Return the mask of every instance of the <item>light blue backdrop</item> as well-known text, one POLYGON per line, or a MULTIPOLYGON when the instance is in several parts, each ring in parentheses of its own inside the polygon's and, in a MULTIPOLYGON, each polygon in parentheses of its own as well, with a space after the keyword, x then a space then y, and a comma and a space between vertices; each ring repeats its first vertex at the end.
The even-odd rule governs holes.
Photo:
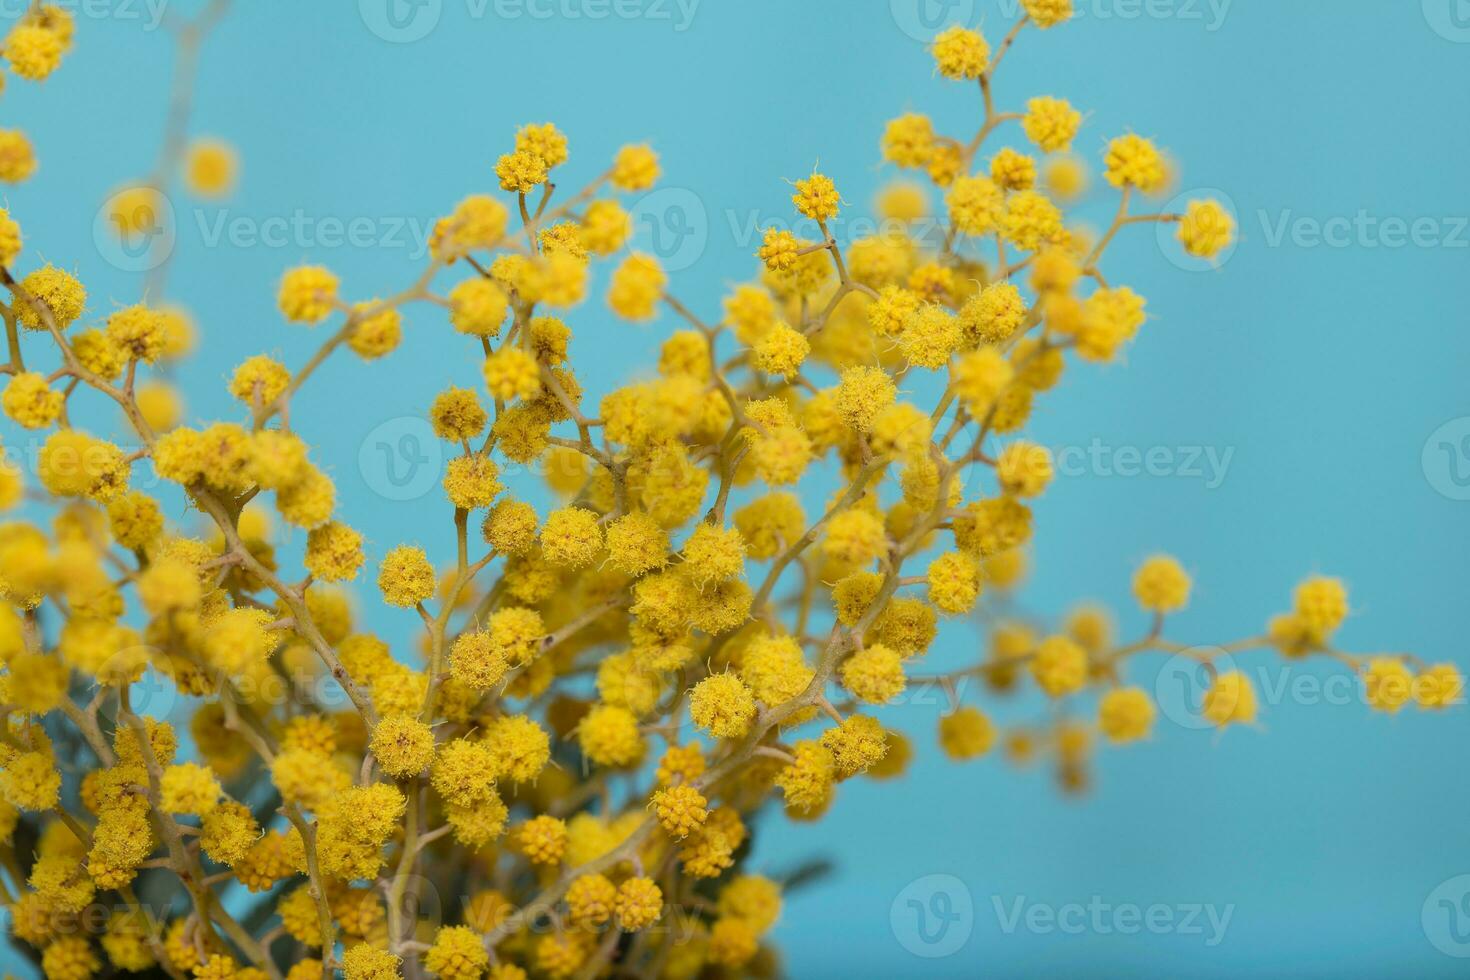
MULTIPOLYGON (((1122 365, 1078 368, 1036 414, 1032 434, 1049 445, 1167 450, 1233 452, 1219 485, 1185 474, 1126 477, 1102 465, 1058 482, 1041 506, 1030 606, 1053 612, 1086 594, 1128 608, 1127 578, 1139 559, 1159 548, 1179 554, 1198 578, 1195 600, 1170 633, 1200 643, 1246 635, 1288 604, 1291 585, 1314 570, 1348 580, 1356 612, 1341 636, 1351 650, 1408 649, 1466 665, 1465 536, 1463 424, 1420 454, 1435 429, 1467 414, 1466 161, 1470 34, 1451 2, 1079 0, 1081 21, 1020 42, 996 86, 1003 106, 1043 92, 1067 96, 1088 113, 1078 148, 1096 160, 1107 137, 1129 129, 1160 139, 1183 164, 1182 188, 1220 188, 1239 213, 1243 244, 1218 272, 1177 269, 1146 227, 1124 236, 1109 256, 1110 273, 1148 296, 1153 317, 1122 365), (1427 219, 1418 244, 1398 245, 1386 219, 1427 219)), ((420 228, 468 192, 493 189, 492 164, 520 123, 552 119, 572 137, 568 187, 597 171, 623 141, 649 140, 661 151, 668 186, 690 190, 704 210, 705 247, 673 280, 676 293, 712 317, 722 288, 754 273, 747 221, 788 217, 789 185, 819 161, 858 210, 883 182, 876 139, 888 117, 916 108, 955 132, 973 128, 974 90, 937 81, 914 29, 916 0, 705 0, 690 10, 669 0, 442 0, 435 28, 413 43, 389 43, 368 29, 354 2, 242 2, 206 48, 194 127, 241 147, 245 179, 226 211, 182 204, 170 295, 198 314, 205 349, 186 370, 191 419, 230 412, 222 381, 237 361, 265 349, 299 364, 321 337, 283 324, 272 299, 279 272, 304 259, 331 265, 354 298, 397 292, 422 264, 409 235, 379 221, 367 246, 331 246, 323 219, 398 217, 420 228), (278 217, 297 225, 279 245, 211 243, 221 216, 248 229, 278 217)), ((794 976, 1463 975, 1459 943, 1435 887, 1470 868, 1470 798, 1462 756, 1468 715, 1386 717, 1311 694, 1267 699, 1261 728, 1215 736, 1162 721, 1150 743, 1102 756, 1091 796, 1065 801, 1043 771, 1015 772, 994 758, 956 768, 933 758, 934 707, 896 709, 887 718, 914 733, 925 752, 903 783, 853 782, 820 825, 769 823, 755 864, 776 873, 815 853, 837 861, 836 874, 792 899, 775 934, 794 976), (925 960, 905 887, 933 872, 956 875, 949 908, 974 908, 944 936, 954 954, 925 960), (1195 903, 1231 916, 1220 943, 1188 929, 1126 935, 1127 907, 1159 904, 1179 921, 1195 903), (1006 927, 1018 900, 1065 914, 1068 904, 1109 906, 1080 930, 1006 927)), ((172 47, 138 0, 80 20, 77 51, 43 88, 12 82, 0 102, 0 119, 33 135, 43 163, 36 179, 6 194, 36 253, 80 270, 98 311, 137 300, 140 278, 109 266, 91 240, 95 209, 117 183, 150 169, 161 132, 172 47)), ((447 547, 447 503, 394 504, 371 490, 356 466, 362 440, 383 421, 420 413, 438 386, 474 381, 473 352, 423 308, 407 317, 411 342, 384 362, 333 361, 297 400, 292 413, 338 479, 344 510, 380 551, 404 538, 447 547)), ((606 315, 599 294, 576 314, 575 359, 594 394, 642 369, 670 322, 639 330, 606 315)), ((955 0, 946 13, 1001 35, 1015 0, 955 0)), ((941 665, 973 656, 974 637, 955 628, 930 656, 941 665)), ((402 644, 412 617, 373 613, 371 624, 402 644)), ((1025 700, 996 710, 1019 719, 1041 707, 1025 700)), ((1156 659, 1139 661, 1132 677, 1152 686, 1156 659)))

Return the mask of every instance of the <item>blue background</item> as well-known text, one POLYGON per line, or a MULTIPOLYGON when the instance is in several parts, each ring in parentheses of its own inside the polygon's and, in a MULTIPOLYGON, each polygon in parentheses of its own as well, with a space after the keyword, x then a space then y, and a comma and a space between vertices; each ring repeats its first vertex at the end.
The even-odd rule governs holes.
MULTIPOLYGON (((1181 270, 1148 226, 1126 233, 1108 254, 1109 275, 1148 296, 1152 318, 1122 364, 1070 368, 1066 384, 1041 401, 1029 432, 1050 445, 1233 449, 1225 480, 1088 474, 1059 480, 1042 503, 1027 608, 1053 613, 1088 595, 1117 606, 1128 636, 1146 625, 1129 610, 1128 575, 1153 550, 1178 553, 1198 579, 1194 602, 1168 631, 1179 640, 1215 642, 1255 633, 1308 572, 1344 576, 1355 602, 1341 641, 1352 651, 1407 650, 1466 666, 1465 504, 1438 493, 1445 477, 1421 466, 1421 450, 1436 427, 1466 414, 1466 232, 1453 219, 1470 211, 1464 179, 1469 46, 1436 33, 1418 2, 1236 2, 1219 22, 1205 3, 1079 0, 1084 18, 1055 31, 1025 33, 996 82, 1003 109, 1039 93, 1067 96, 1088 115, 1076 148, 1096 163, 1107 138, 1130 129, 1159 139, 1182 164, 1182 188, 1220 188, 1238 212, 1243 242, 1218 271, 1181 270), (1273 236, 1277 222, 1358 216, 1436 219, 1439 247, 1387 247, 1377 235, 1354 233, 1342 248, 1273 236)), ((1460 756, 1470 724, 1465 713, 1384 717, 1361 706, 1288 698, 1264 705, 1261 730, 1196 731, 1162 720, 1149 743, 1101 754, 1091 795, 1064 800, 1045 771, 1016 771, 993 757, 958 768, 934 757, 935 706, 892 708, 884 720, 914 733, 922 754, 902 783, 851 782, 819 825, 768 821, 754 866, 777 873, 816 853, 836 860, 836 874, 791 898, 775 935, 793 976, 1457 975, 1464 965, 1436 950, 1421 927, 1421 906, 1439 882, 1470 870, 1470 788, 1460 756), (994 903, 1087 904, 1095 895, 1108 904, 1234 906, 1224 941, 1210 948, 1201 935, 1003 931, 994 903), (954 956, 917 960, 890 924, 890 904, 913 879, 941 871, 962 879, 974 905, 973 933, 954 956)), ((724 289, 756 272, 742 221, 789 219, 789 179, 820 163, 858 211, 891 174, 878 166, 877 139, 885 120, 912 108, 968 139, 977 109, 974 89, 936 80, 922 44, 903 31, 904 5, 868 0, 703 0, 685 31, 672 19, 567 17, 568 0, 548 19, 445 0, 439 25, 416 43, 390 44, 367 29, 354 4, 252 0, 236 9, 205 48, 193 132, 224 137, 241 149, 245 174, 226 217, 406 217, 423 226, 467 193, 493 190, 491 167, 521 123, 553 119, 572 139, 562 185, 577 188, 625 142, 650 140, 662 155, 666 185, 692 190, 706 210, 707 245, 671 288, 711 319, 724 289)), ((77 51, 44 87, 10 81, 0 118, 32 135, 43 165, 36 178, 6 194, 35 254, 77 269, 92 293, 91 316, 138 299, 142 278, 110 267, 92 241, 93 215, 112 188, 151 169, 161 135, 173 45, 118 7, 110 18, 80 17, 77 51)), ((229 415, 223 380, 240 359, 265 350, 299 365, 323 336, 281 322, 273 289, 282 270, 305 259, 332 267, 353 299, 390 294, 412 283, 422 262, 409 242, 324 249, 308 236, 279 247, 209 246, 201 229, 221 214, 179 198, 179 242, 167 295, 196 313, 204 347, 183 370, 191 420, 229 415)), ((383 421, 420 414, 446 382, 475 383, 477 355, 430 307, 413 308, 403 349, 378 364, 335 358, 294 402, 293 417, 338 482, 344 514, 370 536, 374 555, 407 538, 450 553, 449 508, 433 495, 406 506, 374 494, 355 463, 362 440, 383 421)), ((574 360, 593 396, 646 370, 671 321, 633 328, 605 312, 600 290, 574 314, 574 360)), ((951 3, 997 41, 1014 2, 951 3)), ((975 635, 955 625, 930 654, 937 666, 974 658, 975 635)), ((406 649, 413 616, 372 611, 367 622, 406 649)), ((1025 698, 995 706, 1002 719, 1034 718, 1042 705, 1025 698)), ((1142 658, 1129 678, 1151 688, 1162 658, 1142 658)), ((1113 202, 1100 194, 1088 217, 1103 226, 1113 202)), ((1310 664, 1271 678, 1333 673, 1310 664)))

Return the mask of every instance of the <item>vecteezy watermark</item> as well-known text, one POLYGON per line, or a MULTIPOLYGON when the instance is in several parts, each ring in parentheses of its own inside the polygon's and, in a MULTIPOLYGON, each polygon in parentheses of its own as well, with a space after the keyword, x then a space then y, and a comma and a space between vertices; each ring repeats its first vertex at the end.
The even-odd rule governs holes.
POLYGON ((1422 10, 1426 21, 1434 32, 1447 40, 1457 43, 1470 43, 1470 0, 1422 0, 1422 10))
MULTIPOLYGON (((378 424, 362 437, 358 453, 358 470, 367 488, 386 500, 402 502, 420 499, 438 490, 440 479, 451 457, 460 456, 459 447, 441 440, 425 418, 417 416, 398 416, 378 424)), ((573 450, 550 452, 530 462, 503 460, 498 467, 500 478, 509 480, 531 477, 539 484, 562 485, 575 478, 587 479, 585 457, 573 450)), ((658 464, 653 464, 647 472, 652 478, 662 474, 658 464)))
POLYGON ((1470 416, 1463 416, 1446 422, 1430 434, 1422 449, 1421 464, 1425 477, 1432 488, 1446 498, 1461 501, 1470 500, 1470 416))
POLYGON ((359 448, 358 463, 359 472, 368 488, 387 500, 399 502, 418 499, 429 493, 437 484, 444 465, 442 445, 429 422, 419 416, 402 416, 388 420, 377 426, 365 436, 359 448))
MULTIPOLYGON (((148 716, 156 720, 178 720, 179 709, 186 698, 172 678, 165 675, 149 661, 165 657, 165 652, 144 644, 116 650, 109 658, 99 676, 117 675, 134 676, 130 669, 141 663, 147 665, 128 686, 130 710, 135 714, 148 716)), ((127 723, 118 718, 115 698, 102 698, 97 707, 97 713, 116 727, 125 727, 127 723)), ((223 693, 226 685, 220 684, 216 693, 223 693)))
POLYGON ((1204 716, 1203 700, 1218 673, 1227 672, 1233 668, 1232 660, 1224 651, 1211 647, 1198 647, 1171 656, 1161 668, 1155 679, 1155 699, 1163 716, 1181 727, 1198 730, 1214 727, 1214 723, 1204 716))
MULTIPOLYGON (((470 20, 537 21, 577 21, 636 20, 668 24, 676 32, 685 32, 691 25, 702 0, 454 0, 462 5, 470 20)), ((359 15, 372 34, 392 43, 409 43, 424 39, 441 23, 446 0, 358 0, 359 15)))
POLYGON ((962 949, 970 938, 974 925, 974 907, 971 892, 962 880, 951 874, 930 874, 912 881, 894 899, 890 908, 890 925, 894 936, 902 947, 915 956, 930 959, 950 956, 962 949))
POLYGON ((601 21, 610 19, 661 22, 669 24, 676 33, 689 30, 702 0, 464 0, 472 17, 483 17, 487 5, 494 17, 504 20, 526 19, 543 21, 554 20, 571 20, 601 21))
POLYGON ((1277 212, 1261 209, 1257 213, 1267 247, 1278 248, 1284 245, 1305 249, 1323 247, 1334 249, 1470 249, 1470 215, 1404 217, 1376 215, 1363 208, 1354 214, 1321 217, 1299 214, 1288 208, 1277 212))
POLYGON ((1061 477, 1137 478, 1142 477, 1199 480, 1207 490, 1217 489, 1224 481, 1236 448, 1194 445, 1141 447, 1135 446, 1110 446, 1095 436, 1088 444, 1059 446, 1052 449, 1054 471, 1061 477))
POLYGON ((976 0, 889 0, 890 12, 895 23, 901 31, 915 40, 927 43, 943 30, 955 25, 967 26, 975 22, 976 0))
POLYGON ((177 220, 174 206, 167 195, 144 188, 127 188, 119 191, 108 198, 96 212, 93 225, 93 240, 100 256, 118 270, 131 273, 148 272, 166 262, 173 252, 177 238, 177 220))
POLYGON ((98 252, 108 263, 123 272, 146 272, 166 262, 184 238, 206 249, 229 248, 239 250, 262 248, 300 253, 347 248, 403 251, 411 260, 420 261, 429 254, 436 218, 412 215, 318 215, 299 208, 284 214, 250 214, 227 208, 196 207, 180 213, 167 195, 145 188, 132 188, 117 192, 99 208, 94 218, 93 235, 98 252))
MULTIPOLYGON (((78 18, 92 20, 136 21, 141 23, 145 31, 157 30, 162 24, 171 0, 47 0, 48 5, 59 8, 78 18)), ((22 17, 35 6, 32 0, 0 0, 0 18, 9 21, 22 17)))
POLYGON ((654 256, 666 271, 675 272, 688 269, 704 254, 710 238, 710 222, 708 212, 701 198, 694 191, 681 187, 665 187, 646 194, 633 203, 630 209, 632 232, 631 248, 654 256))
MULTIPOLYGON (((1257 705, 1262 708, 1291 704, 1312 707, 1360 707, 1370 705, 1369 686, 1372 681, 1364 675, 1351 672, 1339 672, 1321 676, 1293 663, 1271 662, 1248 667, 1239 664, 1225 651, 1217 647, 1201 646, 1176 653, 1166 661, 1155 678, 1155 699, 1163 716, 1180 727, 1197 730, 1216 728, 1216 724, 1204 715, 1204 699, 1218 675, 1237 671, 1243 673, 1253 689, 1257 705)), ((1417 679, 1412 681, 1407 693, 1411 696, 1417 695, 1423 682, 1417 679)), ((1466 697, 1461 693, 1452 703, 1463 704, 1466 697)))
POLYGON ((1009 897, 993 895, 991 901, 1001 932, 1008 935, 1021 931, 1037 935, 1137 935, 1141 933, 1200 937, 1206 947, 1213 948, 1223 941, 1236 908, 1233 903, 1220 906, 1213 903, 1112 903, 1095 894, 1086 902, 1052 904, 1029 901, 1026 896, 1009 897))
POLYGON ((1443 881, 1428 894, 1421 908, 1421 926, 1430 943, 1443 954, 1457 958, 1470 958, 1470 874, 1462 874, 1443 881))
MULTIPOLYGON (((312 668, 293 668, 287 673, 270 672, 213 678, 203 682, 204 687, 191 687, 187 692, 180 690, 178 680, 156 666, 169 662, 170 652, 147 646, 136 646, 117 651, 105 666, 105 671, 128 675, 129 669, 147 663, 129 685, 129 705, 134 713, 179 724, 186 723, 198 705, 197 698, 207 697, 217 703, 225 701, 262 708, 309 702, 325 711, 351 706, 349 696, 329 672, 312 668)), ((98 709, 100 715, 115 725, 124 724, 117 716, 115 699, 103 699, 98 709)), ((179 661, 178 666, 191 669, 187 661, 179 661)))
POLYGON ((310 251, 346 247, 360 249, 377 248, 403 250, 415 261, 429 254, 435 220, 403 215, 341 217, 312 215, 299 208, 288 214, 261 216, 236 213, 227 208, 210 210, 196 208, 193 212, 194 224, 204 247, 212 249, 224 245, 238 249, 263 248, 310 251))
POLYGON ((394 43, 409 43, 423 39, 438 25, 443 11, 443 0, 358 0, 359 14, 364 23, 373 34, 386 41, 394 43))
MULTIPOLYGON (((76 451, 68 447, 54 451, 49 456, 46 469, 54 473, 88 477, 95 479, 104 475, 111 469, 116 458, 114 447, 128 461, 139 460, 145 450, 144 446, 128 443, 119 443, 113 447, 97 444, 76 451)), ((0 447, 0 468, 11 469, 29 476, 28 484, 38 482, 41 471, 40 460, 49 440, 39 438, 32 432, 23 438, 17 437, 0 447)), ((152 491, 164 482, 153 465, 139 465, 130 471, 128 483, 130 489, 152 491)))
POLYGON ((922 677, 913 679, 904 690, 883 702, 886 707, 916 707, 926 709, 950 710, 955 706, 964 702, 967 690, 978 681, 975 677, 967 675, 954 678, 922 677))

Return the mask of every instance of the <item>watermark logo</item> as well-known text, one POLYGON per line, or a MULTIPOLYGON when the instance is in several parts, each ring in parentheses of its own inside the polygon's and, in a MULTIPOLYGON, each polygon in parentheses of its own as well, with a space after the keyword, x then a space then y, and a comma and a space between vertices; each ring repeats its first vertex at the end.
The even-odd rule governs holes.
POLYGON ((1175 221, 1157 222, 1156 235, 1160 250, 1172 265, 1187 272, 1211 272, 1220 269, 1234 256, 1240 242, 1240 230, 1239 213, 1232 198, 1223 190, 1216 188, 1197 188, 1178 194, 1161 209, 1162 213, 1184 215, 1191 201, 1217 201, 1236 223, 1236 232, 1231 238, 1230 244, 1216 256, 1208 258, 1194 256, 1185 251, 1178 237, 1180 225, 1175 221))
POLYGON ((1379 215, 1362 208, 1352 215, 1341 214, 1324 217, 1301 214, 1289 208, 1274 212, 1261 208, 1257 213, 1266 246, 1273 249, 1285 246, 1301 249, 1328 248, 1338 250, 1357 249, 1394 251, 1409 248, 1422 250, 1470 248, 1470 216, 1456 215, 1406 217, 1398 215, 1379 215))
POLYGON ((1470 874, 1462 874, 1442 882, 1426 897, 1421 910, 1421 926, 1430 943, 1443 954, 1457 958, 1470 958, 1470 874))
MULTIPOLYGON (((1155 681, 1155 698, 1164 717, 1183 728, 1196 730, 1216 727, 1204 712, 1205 698, 1218 676, 1238 671, 1252 690, 1250 696, 1259 709, 1289 705, 1308 707, 1358 708, 1373 706, 1377 683, 1371 676, 1354 671, 1336 672, 1324 676, 1294 662, 1277 662, 1237 668, 1226 651, 1216 647, 1197 647, 1174 654, 1163 666, 1155 681)), ((1229 699, 1234 688, 1225 688, 1211 707, 1216 714, 1229 715, 1236 705, 1229 699)), ((1420 686, 1431 682, 1415 678, 1406 693, 1417 700, 1427 692, 1420 686)), ((1462 693, 1447 702, 1456 705, 1466 702, 1462 693)))
POLYGON ((142 188, 129 188, 118 192, 107 199, 94 215, 93 238, 99 254, 104 260, 118 270, 131 273, 151 271, 164 263, 172 254, 177 238, 177 219, 173 204, 165 194, 142 188))
POLYGON ((1113 446, 1094 436, 1086 445, 1061 445, 1052 448, 1054 471, 1062 478, 1087 477, 1133 479, 1138 478, 1197 480, 1206 490, 1218 489, 1225 481, 1236 448, 1198 445, 1113 446))
POLYGON ((1163 716, 1183 728, 1200 730, 1214 727, 1214 723, 1205 717, 1203 707, 1204 699, 1218 674, 1232 670, 1231 658, 1217 647, 1198 647, 1172 655, 1160 670, 1155 680, 1155 700, 1163 716))
POLYGON ((992 899, 993 910, 1002 933, 1008 935, 1024 932, 1036 935, 1136 935, 1141 933, 1200 937, 1206 947, 1213 948, 1223 943, 1235 910, 1234 903, 1221 906, 1212 903, 1154 903, 1144 906, 1132 902, 1112 903, 1095 894, 1086 902, 1069 902, 1058 905, 1030 901, 1025 895, 1011 898, 995 895, 992 899))
POLYGON ((904 888, 895 898, 890 908, 890 925, 895 937, 904 949, 916 956, 928 959, 947 957, 961 950, 969 939, 974 927, 974 910, 972 894, 962 880, 950 874, 932 874, 917 879, 904 888))
POLYGON ((679 187, 666 187, 646 194, 634 202, 630 210, 633 233, 633 248, 655 256, 666 271, 675 272, 688 269, 702 257, 709 242, 710 222, 707 210, 701 198, 691 190, 679 187))
POLYGON ((411 43, 422 39, 436 28, 442 14, 443 0, 358 0, 360 16, 371 32, 380 38, 391 43, 411 43))
MULTIPOLYGON (((692 25, 701 0, 462 0, 464 16, 476 22, 492 18, 499 21, 574 22, 599 22, 611 19, 669 24, 676 33, 687 31, 692 25)), ((442 19, 444 0, 358 0, 360 16, 370 31, 383 40, 400 44, 422 40, 436 29, 442 19)))
POLYGON ((561 20, 572 21, 636 20, 669 24, 676 33, 687 31, 692 24, 701 0, 466 0, 469 14, 474 19, 485 17, 487 8, 497 19, 508 20, 529 19, 539 21, 561 20))
POLYGON ((927 43, 943 30, 955 25, 965 26, 973 22, 975 14, 975 0, 889 0, 891 16, 898 28, 914 40, 927 43))
MULTIPOLYGON (((393 889, 387 896, 387 919, 390 927, 397 924, 404 934, 434 934, 446 921, 445 910, 446 904, 432 880, 428 877, 416 874, 408 874, 401 887, 393 889)), ((360 900, 370 909, 378 903, 379 897, 375 890, 364 894, 360 900)))
MULTIPOLYGON (((92 20, 136 21, 141 23, 144 31, 153 31, 162 26, 171 0, 48 0, 48 4, 68 12, 77 18, 92 20)), ((37 5, 31 0, 0 0, 0 17, 9 22, 23 17, 37 5)))
POLYGON ((402 250, 414 261, 429 255, 436 219, 407 215, 356 216, 316 215, 299 208, 287 213, 263 216, 237 213, 224 208, 211 210, 195 209, 193 225, 202 246, 210 250, 226 246, 233 249, 262 248, 306 252, 345 248, 402 250))
POLYGON ((1425 19, 1434 32, 1447 40, 1457 43, 1470 43, 1470 0, 1422 0, 1422 8, 1425 19))
POLYGON ((359 471, 368 487, 384 499, 401 502, 422 498, 436 486, 443 468, 443 450, 430 424, 424 419, 416 416, 403 416, 388 420, 374 428, 361 443, 358 456, 359 471))
MULTIPOLYGON (((109 657, 99 676, 120 677, 136 677, 128 684, 129 706, 134 714, 157 720, 176 721, 186 705, 183 700, 184 696, 174 679, 166 676, 149 663, 150 659, 165 656, 165 652, 148 646, 140 645, 117 650, 109 657)), ((119 717, 116 698, 105 697, 96 706, 96 714, 115 728, 126 728, 128 723, 119 717)))
POLYGON ((1425 477, 1432 488, 1446 498, 1461 501, 1470 500, 1470 415, 1450 420, 1435 430, 1426 441, 1422 449, 1421 464, 1425 477))

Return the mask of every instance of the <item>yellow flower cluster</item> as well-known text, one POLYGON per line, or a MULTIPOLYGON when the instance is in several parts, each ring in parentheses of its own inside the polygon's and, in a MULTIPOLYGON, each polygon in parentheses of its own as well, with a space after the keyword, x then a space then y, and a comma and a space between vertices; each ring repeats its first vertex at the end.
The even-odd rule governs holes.
MULTIPOLYGON (((793 211, 821 227, 819 242, 772 227, 714 321, 677 299, 656 257, 624 252, 631 227, 625 197, 657 185, 661 162, 650 146, 626 145, 585 189, 560 197, 552 174, 569 160, 569 139, 551 122, 524 126, 475 191, 435 224, 429 265, 411 288, 353 300, 331 269, 309 264, 285 271, 275 291, 285 322, 333 326, 316 355, 295 371, 264 353, 241 362, 225 383, 237 417, 189 428, 163 368, 189 351, 187 319, 160 303, 120 307, 88 326, 87 288, 65 269, 30 261, 18 220, 0 211, 9 358, 0 409, 21 430, 43 433, 33 504, 0 524, 0 887, 16 939, 32 947, 50 980, 155 970, 205 980, 386 980, 427 974, 452 980, 773 975, 768 934, 782 913, 782 887, 745 865, 756 811, 778 804, 796 822, 821 818, 848 779, 897 777, 914 751, 891 717, 913 684, 937 683, 953 702, 934 722, 939 751, 958 763, 1001 751, 1018 764, 1046 754, 1066 790, 1085 787, 1095 746, 1147 739, 1159 714, 1146 685, 1126 683, 1125 670, 1146 652, 1196 658, 1212 679, 1198 713, 1211 726, 1251 725, 1261 709, 1248 669, 1227 669, 1222 655, 1272 649, 1284 658, 1320 657, 1361 674, 1364 703, 1383 713, 1460 704, 1460 671, 1404 654, 1350 655, 1335 643, 1351 609, 1339 579, 1309 577, 1261 636, 1207 649, 1174 642, 1164 628, 1191 600, 1192 576, 1168 555, 1145 559, 1131 583, 1148 632, 1120 643, 1107 611, 1085 604, 1053 627, 993 614, 1025 577, 1034 509, 1058 476, 1049 450, 1018 435, 1073 361, 1112 361, 1146 324, 1145 299, 1101 271, 1107 244, 1134 223, 1176 224, 1182 251, 1209 260, 1230 247, 1235 221, 1219 202, 1191 201, 1182 215, 1131 210, 1169 185, 1171 165, 1153 141, 1128 133, 1107 143, 1102 174, 1122 199, 1113 225, 1094 239, 1061 206, 1086 180, 1071 150, 1085 116, 1062 97, 1038 96, 1016 113, 993 107, 991 77, 1023 31, 1065 24, 1072 0, 1022 0, 1023 16, 1000 44, 959 25, 933 41, 936 75, 981 89, 985 114, 974 137, 946 137, 917 112, 892 120, 880 138, 883 159, 928 181, 943 204, 942 243, 895 231, 839 242, 830 228, 845 203, 836 179, 819 171, 794 182, 793 211), (451 457, 442 484, 454 529, 375 552, 339 511, 334 484, 293 426, 292 398, 339 347, 373 360, 400 346, 407 308, 444 311, 443 337, 474 365, 422 408, 451 457), (649 376, 591 399, 573 366, 574 318, 598 260, 613 259, 604 301, 624 321, 679 317, 649 376), (980 610, 989 632, 984 658, 940 675, 919 668, 942 626, 980 610), (1004 729, 963 696, 970 678, 997 692, 1031 684, 1050 704, 1041 723, 1004 729), (386 615, 422 628, 415 649, 394 651, 361 621, 347 588, 369 566, 386 615), (85 394, 121 410, 127 434, 111 440, 72 427, 68 407, 85 394), (135 702, 133 685, 147 673, 187 705, 187 733, 135 702), (557 504, 543 513, 515 495, 509 462, 541 472, 557 504), (305 542, 296 569, 275 526, 271 510, 305 542), (1018 146, 986 147, 1010 123, 1018 146), (247 916, 238 894, 262 895, 247 916)), ((23 80, 51 75, 74 41, 69 13, 33 5, 4 38, 4 62, 23 80)), ((239 178, 236 152, 214 139, 176 148, 179 174, 197 196, 227 196, 239 178)), ((929 193, 910 181, 884 192, 880 212, 905 229, 928 214, 929 193)), ((24 180, 36 166, 24 135, 0 132, 0 180, 24 180)), ((22 476, 0 470, 0 509, 22 506, 22 476)), ((160 192, 139 184, 113 205, 124 218, 160 192)))

